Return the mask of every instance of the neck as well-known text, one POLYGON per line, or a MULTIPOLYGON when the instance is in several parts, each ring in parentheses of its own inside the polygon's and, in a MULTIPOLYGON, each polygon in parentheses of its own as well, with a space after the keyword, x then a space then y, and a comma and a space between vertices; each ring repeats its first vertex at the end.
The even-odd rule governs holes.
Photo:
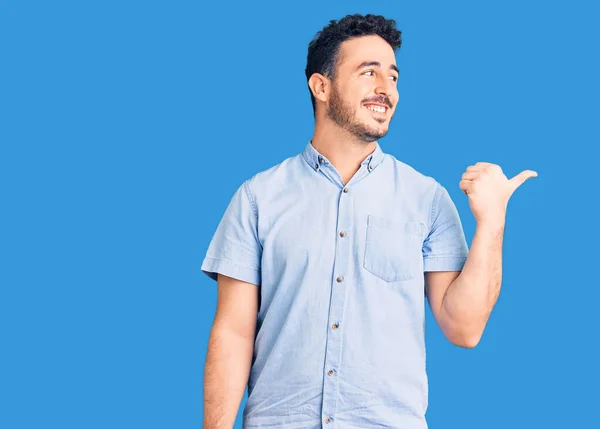
POLYGON ((360 163, 370 154, 376 149, 377 141, 367 143, 358 139, 335 124, 328 124, 328 126, 322 126, 316 125, 312 140, 312 145, 316 150, 327 158, 336 169, 341 176, 345 184, 353 176, 360 167, 360 163))

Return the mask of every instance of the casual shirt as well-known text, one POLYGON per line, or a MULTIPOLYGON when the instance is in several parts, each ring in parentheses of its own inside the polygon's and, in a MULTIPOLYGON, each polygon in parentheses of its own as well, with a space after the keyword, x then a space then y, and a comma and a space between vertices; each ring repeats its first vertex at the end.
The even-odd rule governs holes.
POLYGON ((425 415, 428 404, 425 341, 425 300, 424 273, 430 271, 460 271, 466 260, 468 248, 458 213, 446 189, 435 180, 382 151, 379 142, 346 185, 334 166, 308 142, 302 152, 246 180, 235 192, 214 234, 201 267, 204 273, 216 280, 219 273, 247 282, 261 289, 253 354, 248 383, 248 398, 243 414, 243 427, 247 429, 270 428, 300 429, 315 428, 359 429, 380 428, 423 429, 427 427, 425 415))

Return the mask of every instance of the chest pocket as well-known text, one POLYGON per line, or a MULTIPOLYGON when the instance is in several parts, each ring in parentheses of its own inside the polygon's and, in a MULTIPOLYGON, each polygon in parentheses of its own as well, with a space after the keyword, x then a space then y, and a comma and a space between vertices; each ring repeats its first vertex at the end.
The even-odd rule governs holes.
POLYGON ((412 221, 406 222, 394 221, 369 214, 367 218, 367 227, 364 260, 363 266, 369 272, 387 282, 410 280, 421 273, 423 234, 424 225, 420 222, 412 221))

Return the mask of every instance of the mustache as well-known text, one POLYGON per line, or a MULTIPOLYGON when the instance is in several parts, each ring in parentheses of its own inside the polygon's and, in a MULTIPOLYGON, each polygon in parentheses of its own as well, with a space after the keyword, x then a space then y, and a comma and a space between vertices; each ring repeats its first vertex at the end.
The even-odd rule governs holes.
POLYGON ((393 105, 389 99, 390 98, 384 97, 373 97, 375 98, 370 98, 363 101, 363 104, 372 103, 374 103, 384 105, 390 108, 390 110, 393 106, 393 105))

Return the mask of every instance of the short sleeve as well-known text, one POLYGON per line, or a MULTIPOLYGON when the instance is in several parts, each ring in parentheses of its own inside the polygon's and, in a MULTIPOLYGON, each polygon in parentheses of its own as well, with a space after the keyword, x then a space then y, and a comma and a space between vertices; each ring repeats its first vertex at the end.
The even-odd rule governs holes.
POLYGON ((260 286, 260 265, 262 250, 258 237, 257 228, 258 213, 251 192, 249 181, 245 181, 237 190, 230 201, 209 245, 206 256, 201 266, 201 271, 216 281, 218 273, 260 286))
POLYGON ((466 261, 468 254, 468 247, 459 215, 456 207, 446 189, 438 183, 434 197, 432 207, 430 223, 430 231, 423 244, 424 271, 461 271, 466 261))

